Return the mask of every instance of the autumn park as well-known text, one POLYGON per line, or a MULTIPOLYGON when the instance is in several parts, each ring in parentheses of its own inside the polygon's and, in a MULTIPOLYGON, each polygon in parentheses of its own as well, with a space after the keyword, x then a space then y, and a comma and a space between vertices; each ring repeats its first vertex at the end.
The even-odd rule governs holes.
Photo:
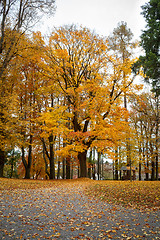
POLYGON ((140 8, 147 26, 142 31, 139 41, 134 39, 134 34, 125 21, 120 21, 109 36, 102 36, 84 26, 79 26, 75 24, 53 27, 50 35, 45 35, 40 31, 36 31, 36 25, 43 16, 54 16, 56 9, 56 1, 8 0, 1 0, 0 5, 0 20, 1 24, 0 33, 0 239, 69 239, 120 239, 125 240, 140 239, 149 240, 160 239, 160 116, 160 0, 149 0, 140 8))

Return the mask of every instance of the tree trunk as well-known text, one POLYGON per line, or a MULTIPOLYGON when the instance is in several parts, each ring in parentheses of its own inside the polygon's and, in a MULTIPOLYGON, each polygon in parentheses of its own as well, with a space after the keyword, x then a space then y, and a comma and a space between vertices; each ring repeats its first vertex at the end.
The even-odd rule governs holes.
POLYGON ((87 151, 83 151, 85 152, 79 152, 78 157, 80 165, 80 177, 87 177, 87 170, 86 159, 87 151))
POLYGON ((157 109, 156 124, 156 180, 158 180, 159 172, 158 166, 159 158, 159 138, 160 140, 159 135, 159 125, 160 121, 159 118, 160 120, 159 107, 159 98, 157 95, 157 109))
POLYGON ((23 145, 22 148, 22 161, 25 168, 25 179, 30 179, 30 173, 32 161, 32 137, 33 139, 32 135, 30 135, 30 139, 28 151, 28 164, 25 158, 25 151, 23 145))
POLYGON ((46 179, 48 179, 49 175, 50 175, 48 171, 48 165, 45 155, 45 144, 43 141, 43 158, 45 163, 45 167, 46 179))
POLYGON ((139 181, 141 181, 141 161, 139 161, 139 181))
MULTIPOLYGON (((148 150, 146 150, 146 161, 147 159, 146 166, 146 181, 150 180, 149 179, 149 161, 148 150)), ((145 158, 145 149, 143 146, 143 161, 145 158)), ((147 139, 146 145, 146 149, 148 149, 148 141, 147 139)))
POLYGON ((27 168, 25 168, 25 179, 30 179, 30 169, 27 165, 27 168))
POLYGON ((28 156, 28 164, 26 170, 25 178, 28 179, 30 179, 30 175, 32 160, 32 141, 33 137, 34 136, 30 135, 30 142, 28 156))
POLYGON ((6 161, 5 152, 2 150, 0 150, 0 177, 3 177, 3 173, 5 161, 6 161))
POLYGON ((66 159, 66 179, 70 179, 71 172, 70 161, 70 157, 69 155, 66 159))
POLYGON ((116 148, 115 153, 115 180, 118 180, 118 148, 116 148))
MULTIPOLYGON (((151 157, 152 159, 151 159, 151 179, 153 181, 155 180, 155 162, 154 162, 155 161, 154 156, 153 156, 154 154, 153 154, 153 146, 152 146, 152 143, 150 142, 150 152, 151 152, 151 155, 152 157, 151 157)), ((150 138, 151 139, 151 138, 150 138)), ((151 140, 150 141, 151 141, 151 140)))
POLYGON ((100 153, 98 151, 98 160, 97 164, 98 166, 97 170, 98 180, 100 180, 100 153))
POLYGON ((153 159, 151 164, 152 168, 151 179, 153 182, 155 179, 155 163, 153 159))
POLYGON ((158 153, 156 156, 156 180, 158 180, 158 174, 159 176, 158 167, 158 153))
POLYGON ((91 180, 92 175, 91 174, 92 170, 91 172, 92 162, 92 148, 90 151, 90 155, 88 161, 88 176, 91 180))
POLYGON ((65 179, 65 165, 66 167, 65 159, 63 159, 62 166, 62 179, 65 179))
POLYGON ((14 169, 13 160, 11 163, 11 169, 10 178, 12 178, 13 177, 13 173, 14 169))
MULTIPOLYGON (((156 180, 158 180, 158 160, 159 156, 158 158, 159 146, 159 116, 157 112, 158 118, 156 122, 156 147, 155 145, 156 149, 156 154, 155 158, 156 164, 156 180)), ((158 110, 157 111, 158 113, 158 110)))
POLYGON ((50 179, 55 179, 55 172, 54 157, 54 151, 53 146, 54 148, 53 141, 53 136, 52 133, 49 137, 49 141, 50 147, 49 145, 50 149, 50 154, 49 158, 50 164, 50 177, 49 175, 50 179))
POLYGON ((93 180, 96 180, 95 171, 95 164, 92 164, 92 172, 93 180))
POLYGON ((77 175, 78 173, 78 179, 80 176, 80 168, 78 164, 78 171, 77 175))
MULTIPOLYGON (((139 181, 141 181, 141 177, 142 173, 141 168, 142 170, 142 151, 141 146, 139 146, 139 181)), ((140 145, 140 143, 138 144, 140 145)))
POLYGON ((58 159, 58 166, 57 175, 57 179, 61 178, 60 177, 60 161, 58 159))
POLYGON ((72 161, 71 168, 71 179, 73 179, 73 169, 74 171, 73 167, 73 163, 72 161))

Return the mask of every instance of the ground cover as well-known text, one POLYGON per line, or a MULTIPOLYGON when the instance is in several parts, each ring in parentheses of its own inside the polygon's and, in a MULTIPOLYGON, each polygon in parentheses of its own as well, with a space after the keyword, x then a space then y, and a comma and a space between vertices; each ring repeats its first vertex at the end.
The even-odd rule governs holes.
POLYGON ((131 181, 133 182, 127 181, 97 181, 92 184, 88 190, 88 195, 96 197, 108 203, 113 204, 119 204, 126 207, 138 208, 142 210, 142 209, 147 210, 147 209, 154 210, 160 209, 160 181, 131 181))
MULTIPOLYGON (((88 179, 43 181, 41 180, 24 180, 6 179, 2 178, 0 182, 0 239, 10 240, 21 239, 25 240, 34 239, 38 240, 45 239, 54 240, 58 238, 62 240, 79 239, 87 240, 112 239, 130 240, 135 239, 160 239, 160 213, 158 199, 155 206, 154 201, 149 200, 149 206, 145 209, 133 207, 129 203, 136 194, 143 196, 146 192, 150 198, 159 198, 159 182, 142 183, 136 182, 99 181, 95 181, 88 179), (124 197, 124 193, 127 198, 132 198, 129 202, 124 197), (118 203, 118 201, 121 195, 121 199, 118 203), (138 190, 133 191, 134 188, 138 190), (125 204, 121 201, 124 200, 125 204)), ((146 206, 146 200, 140 205, 146 206)), ((135 203, 139 200, 134 200, 135 203)))

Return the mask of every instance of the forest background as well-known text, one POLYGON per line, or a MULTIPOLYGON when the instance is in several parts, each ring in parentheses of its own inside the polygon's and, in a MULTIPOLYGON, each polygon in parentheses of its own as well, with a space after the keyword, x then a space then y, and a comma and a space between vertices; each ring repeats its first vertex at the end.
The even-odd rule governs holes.
POLYGON ((142 34, 140 43, 133 40, 133 35, 126 22, 120 22, 109 37, 100 36, 86 27, 71 25, 56 27, 47 39, 40 32, 33 32, 32 28, 43 14, 49 14, 53 15, 56 10, 54 1, 13 1, 0 1, 1 22, 0 45, 0 136, 0 177, 9 177, 51 179, 80 177, 103 178, 107 166, 106 159, 112 160, 113 179, 134 179, 134 172, 137 171, 139 180, 141 180, 143 175, 146 180, 158 180, 159 176, 159 70, 160 3, 156 0, 151 0, 141 8, 146 21, 146 28, 142 34), (137 77, 148 82, 151 91, 146 93, 143 89, 143 85, 135 81, 137 77), (136 53, 140 44, 145 53, 137 59, 136 53))

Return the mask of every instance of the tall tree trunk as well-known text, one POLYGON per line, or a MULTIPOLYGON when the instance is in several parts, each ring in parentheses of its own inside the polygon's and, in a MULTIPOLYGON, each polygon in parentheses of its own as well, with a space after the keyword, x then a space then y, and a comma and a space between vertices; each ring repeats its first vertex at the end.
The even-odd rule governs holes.
POLYGON ((50 164, 50 179, 55 179, 55 171, 54 156, 54 147, 53 140, 54 142, 53 137, 53 136, 52 133, 49 137, 49 142, 50 154, 49 158, 50 164))
POLYGON ((155 159, 153 155, 153 147, 151 142, 150 140, 150 145, 151 159, 151 180, 154 181, 155 179, 155 159))
POLYGON ((25 156, 25 151, 23 145, 22 148, 22 161, 25 168, 25 179, 30 179, 30 175, 32 160, 32 140, 33 138, 31 134, 30 136, 30 141, 28 151, 28 162, 26 161, 25 156))
MULTIPOLYGON (((150 180, 149 179, 149 162, 148 151, 147 149, 146 151, 146 181, 150 180)), ((144 154, 145 149, 143 147, 143 159, 145 159, 145 152, 144 154)), ((148 141, 146 144, 146 150, 147 148, 148 146, 148 141)))
POLYGON ((87 170, 86 159, 87 151, 83 151, 85 152, 80 152, 78 153, 78 157, 80 165, 80 177, 87 177, 87 170))
POLYGON ((119 156, 119 177, 121 181, 122 179, 122 173, 121 169, 122 165, 122 161, 121 157, 122 159, 121 148, 119 145, 118 150, 119 154, 118 152, 119 156))
MULTIPOLYGON (((156 154, 155 158, 156 164, 156 180, 158 180, 158 159, 159 145, 159 118, 158 109, 157 110, 156 125, 156 147, 155 145, 156 149, 156 154)), ((158 108, 158 106, 156 107, 158 108)))
POLYGON ((95 164, 92 164, 92 172, 93 180, 97 180, 96 179, 95 172, 96 174, 95 168, 95 164))
POLYGON ((115 180, 118 180, 118 149, 116 146, 115 153, 115 180))
POLYGON ((90 151, 90 155, 88 161, 88 177, 91 179, 92 176, 91 175, 92 170, 91 172, 92 162, 92 148, 90 151))
POLYGON ((60 177, 60 160, 58 160, 58 166, 57 175, 57 179, 61 178, 60 177))
POLYGON ((142 157, 142 151, 140 146, 139 148, 139 181, 141 181, 141 173, 142 175, 141 171, 141 167, 142 163, 141 165, 142 160, 141 155, 142 157))
POLYGON ((4 151, 0 149, 0 177, 4 177, 3 176, 4 165, 6 160, 5 152, 4 151))
POLYGON ((45 163, 45 167, 46 179, 48 179, 49 175, 50 175, 48 169, 48 165, 47 160, 45 154, 45 144, 43 140, 43 158, 45 163))
POLYGON ((62 179, 65 179, 65 173, 66 175, 65 169, 66 163, 65 159, 63 159, 62 164, 62 179))
POLYGON ((10 178, 14 177, 13 176, 14 166, 12 161, 11 164, 11 169, 10 178))
POLYGON ((46 146, 45 142, 43 138, 41 140, 43 144, 43 149, 44 153, 43 155, 45 162, 46 165, 47 163, 45 157, 45 153, 48 159, 49 159, 50 167, 49 178, 51 179, 55 179, 55 171, 54 156, 54 143, 55 139, 53 139, 53 135, 51 134, 48 139, 49 139, 49 143, 50 155, 49 153, 46 147, 46 146))
MULTIPOLYGON (((131 155, 130 150, 131 152, 130 145, 130 138, 126 138, 126 143, 127 157, 127 166, 130 167, 130 170, 127 170, 127 179, 130 179, 130 181, 132 180, 131 171, 131 167, 132 169, 131 164, 131 155)), ((127 97, 125 92, 124 97, 124 107, 127 111, 127 97)), ((123 73, 123 77, 125 80, 125 73, 123 73)), ((123 56, 123 63, 124 61, 124 54, 123 56)), ((128 122, 128 119, 126 119, 126 122, 128 122)))
POLYGON ((80 176, 80 168, 78 163, 78 171, 77 175, 78 173, 78 179, 80 176))
POLYGON ((151 165, 152 169, 151 176, 151 180, 154 181, 155 179, 155 163, 153 158, 151 165))
POLYGON ((25 170, 25 179, 30 179, 30 169, 27 165, 27 168, 25 170))
POLYGON ((98 159, 97 163, 98 167, 97 170, 98 180, 100 180, 100 152, 98 152, 98 159))
POLYGON ((70 157, 69 155, 66 159, 66 179, 70 179, 71 173, 70 159, 70 157))
POLYGON ((139 160, 139 181, 141 181, 141 162, 139 160))
POLYGON ((73 175, 74 171, 73 163, 72 161, 71 168, 71 179, 73 179, 73 175))
POLYGON ((144 147, 143 145, 143 159, 144 161, 146 155, 146 181, 150 180, 149 179, 149 155, 148 151, 149 147, 148 144, 149 146, 148 142, 147 131, 146 132, 146 142, 144 147), (146 148, 146 152, 145 150, 146 148))

